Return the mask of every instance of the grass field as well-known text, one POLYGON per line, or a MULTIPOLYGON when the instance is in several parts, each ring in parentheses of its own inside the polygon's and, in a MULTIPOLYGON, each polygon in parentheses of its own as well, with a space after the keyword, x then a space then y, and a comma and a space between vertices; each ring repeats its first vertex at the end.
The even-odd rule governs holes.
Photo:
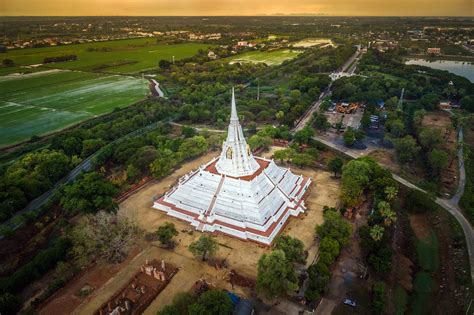
POLYGON ((278 65, 282 63, 287 60, 290 60, 298 56, 302 52, 299 50, 295 50, 283 49, 285 50, 265 51, 260 51, 250 52, 235 56, 230 58, 230 63, 264 63, 270 66, 274 65, 278 65))
POLYGON ((40 135, 65 128, 70 125, 111 111, 115 108, 126 106, 144 97, 148 92, 147 84, 144 80, 126 76, 108 75, 90 73, 75 71, 50 70, 45 72, 40 72, 19 76, 6 76, 0 77, 0 147, 28 139, 34 135, 40 135))
MULTIPOLYGON (((74 61, 53 63, 46 65, 51 68, 55 68, 88 71, 102 71, 120 73, 131 73, 152 68, 157 67, 159 60, 164 59, 171 61, 174 55, 176 60, 190 57, 196 54, 199 49, 206 49, 210 45, 197 43, 188 43, 172 45, 156 44, 156 39, 152 38, 134 39, 110 41, 61 46, 42 48, 11 50, 1 56, 4 59, 12 59, 17 66, 23 66, 41 64, 45 57, 54 57, 68 55, 76 55, 78 60, 74 61)), ((11 70, 4 70, 4 74, 11 73, 11 70)))

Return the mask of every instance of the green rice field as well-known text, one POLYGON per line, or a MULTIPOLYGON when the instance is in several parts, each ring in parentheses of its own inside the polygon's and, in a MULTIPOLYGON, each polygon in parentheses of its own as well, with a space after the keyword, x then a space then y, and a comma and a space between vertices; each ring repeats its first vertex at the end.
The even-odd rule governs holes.
POLYGON ((278 65, 282 63, 287 60, 290 60, 298 56, 302 51, 298 50, 282 49, 284 50, 266 51, 258 51, 250 52, 235 56, 230 58, 230 63, 264 63, 269 66, 278 65))
POLYGON ((143 98, 148 94, 148 84, 145 80, 128 76, 110 75, 64 70, 51 70, 23 75, 12 75, 0 77, 0 147, 16 143, 28 139, 34 135, 41 135, 62 129, 68 126, 111 111, 115 108, 124 107, 143 98))
POLYGON ((12 59, 17 66, 16 69, 7 69, 3 71, 19 70, 26 66, 41 64, 46 57, 55 57, 67 55, 76 55, 78 60, 74 61, 50 63, 42 67, 87 71, 98 71, 120 73, 132 73, 157 67, 159 61, 163 59, 171 61, 173 57, 177 60, 193 56, 197 53, 199 49, 207 49, 208 44, 194 43, 188 43, 168 45, 164 44, 157 44, 155 38, 141 38, 139 39, 133 39, 79 44, 51 47, 13 50, 1 55, 3 59, 12 59))

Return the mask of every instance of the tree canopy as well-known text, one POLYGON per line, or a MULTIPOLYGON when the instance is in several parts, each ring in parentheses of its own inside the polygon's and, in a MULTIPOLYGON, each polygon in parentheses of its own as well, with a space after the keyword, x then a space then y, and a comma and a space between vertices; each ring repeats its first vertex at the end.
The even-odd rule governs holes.
POLYGON ((118 210, 118 206, 113 197, 117 192, 117 188, 103 177, 102 175, 96 172, 89 172, 79 176, 77 180, 72 184, 68 185, 64 188, 64 192, 61 198, 60 202, 64 209, 70 212, 79 211, 83 213, 95 213, 101 210, 114 213, 118 210))

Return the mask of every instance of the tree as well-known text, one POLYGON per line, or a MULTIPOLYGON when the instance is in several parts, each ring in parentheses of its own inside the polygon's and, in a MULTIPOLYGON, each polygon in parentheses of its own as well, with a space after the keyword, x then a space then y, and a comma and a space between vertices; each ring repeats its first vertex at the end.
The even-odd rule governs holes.
POLYGON ((368 188, 373 172, 371 164, 364 160, 359 159, 348 162, 343 168, 342 173, 342 179, 341 198, 347 206, 355 206, 361 202, 364 191, 368 188))
POLYGON ((335 177, 341 172, 343 165, 343 160, 339 157, 337 156, 333 158, 328 162, 328 166, 329 170, 333 172, 335 177))
POLYGON ((385 187, 384 191, 385 195, 385 198, 389 201, 393 201, 396 197, 398 194, 398 189, 396 187, 392 186, 387 186, 389 187, 385 187))
POLYGON ((258 262, 258 273, 256 285, 256 289, 261 292, 264 292, 268 297, 275 298, 297 289, 297 280, 292 263, 286 258, 285 253, 281 250, 275 250, 271 253, 262 255, 258 262))
POLYGON ((79 211, 83 213, 95 213, 101 210, 114 213, 117 211, 118 207, 117 203, 113 198, 117 192, 117 188, 103 177, 100 173, 93 172, 81 174, 75 182, 65 187, 63 195, 60 200, 60 202, 64 209, 70 212, 79 211))
POLYGON ((314 165, 314 157, 309 154, 305 153, 297 153, 292 156, 292 163, 294 163, 296 165, 301 167, 306 166, 310 166, 314 165))
POLYGON ((300 144, 308 144, 314 136, 314 129, 308 126, 307 126, 302 129, 296 132, 294 138, 295 141, 300 144))
POLYGON ((158 64, 161 69, 169 69, 171 67, 172 63, 170 61, 162 59, 163 60, 160 60, 158 64))
POLYGON ((321 252, 328 253, 331 257, 333 260, 338 256, 340 251, 340 247, 338 241, 329 237, 324 237, 321 241, 319 247, 319 251, 321 252))
POLYGON ((371 227, 370 231, 370 235, 374 241, 380 241, 383 237, 385 229, 383 226, 377 225, 375 225, 371 227))
POLYGON ((81 155, 83 157, 87 157, 94 153, 106 144, 105 143, 102 139, 87 139, 82 142, 82 146, 81 155))
POLYGON ((295 151, 291 148, 288 148, 284 149, 275 151, 274 156, 275 159, 278 160, 283 163, 285 161, 291 160, 295 153, 295 151))
POLYGON ((251 136, 248 142, 249 146, 252 150, 259 148, 263 148, 265 149, 269 147, 272 143, 272 139, 270 137, 266 136, 259 136, 258 134, 256 135, 251 136))
POLYGON ((133 223, 126 218, 106 213, 102 211, 94 215, 87 215, 81 218, 79 224, 68 234, 73 244, 70 254, 73 258, 74 263, 79 267, 86 267, 93 259, 103 259, 110 263, 117 263, 121 262, 126 258, 131 247, 138 241, 143 232, 133 223))
POLYGON ((0 294, 0 314, 16 314, 19 309, 21 308, 21 304, 20 299, 16 296, 6 292, 7 293, 0 294))
POLYGON ((189 314, 196 315, 228 315, 232 314, 233 306, 232 301, 229 296, 225 291, 215 290, 210 290, 205 292, 199 297, 197 302, 190 305, 188 309, 189 314))
POLYGON ((427 110, 432 110, 436 109, 439 103, 439 96, 436 94, 432 93, 430 94, 426 94, 421 97, 420 102, 423 107, 427 110))
POLYGON ((324 223, 316 227, 316 232, 320 239, 328 237, 337 241, 341 247, 347 243, 352 232, 352 228, 349 222, 343 219, 339 213, 335 211, 328 211, 323 214, 324 219, 324 223))
POLYGON ((291 262, 295 262, 304 263, 305 259, 304 258, 304 246, 301 240, 291 237, 287 235, 281 235, 276 239, 275 244, 275 249, 280 250, 284 252, 287 259, 291 262))
POLYGON ((197 257, 200 256, 202 260, 203 261, 204 261, 208 258, 214 256, 216 253, 218 248, 218 244, 216 240, 215 240, 210 236, 208 236, 202 235, 198 240, 194 242, 189 245, 189 249, 192 254, 197 257))
POLYGON ((15 62, 14 64, 13 60, 9 59, 3 59, 2 62, 2 66, 5 67, 11 67, 15 66, 15 62))
POLYGON ((197 134, 197 130, 194 128, 190 126, 182 126, 181 131, 181 135, 182 135, 186 138, 190 138, 196 136, 197 134))
POLYGON ((434 174, 438 174, 446 167, 448 163, 449 157, 447 152, 443 150, 433 149, 429 155, 428 159, 432 170, 433 170, 434 174))
POLYGON ((176 229, 174 224, 169 222, 165 222, 164 224, 159 227, 158 228, 156 232, 157 235, 159 240, 163 245, 170 246, 173 244, 173 237, 178 235, 178 231, 176 229))
POLYGON ((185 139, 181 144, 178 151, 178 155, 183 159, 185 159, 193 157, 203 153, 208 150, 208 145, 206 139, 202 136, 193 136, 195 137, 185 139))
POLYGON ((399 119, 395 119, 397 120, 392 121, 390 125, 390 133, 393 137, 398 138, 402 137, 404 136, 406 132, 404 123, 399 119))
MULTIPOLYGON (((324 131, 328 130, 330 128, 330 124, 327 119, 327 118, 324 114, 320 114, 315 116, 314 123, 315 127, 319 130, 324 131)), ((317 114, 317 112, 314 113, 317 114)))
POLYGON ((348 127, 346 131, 345 131, 343 136, 344 144, 347 146, 351 146, 355 143, 356 139, 355 131, 350 127, 348 127))
POLYGON ((413 159, 420 148, 417 145, 416 141, 412 136, 408 135, 404 137, 399 139, 394 139, 394 144, 397 155, 400 162, 407 162, 413 159))
POLYGON ((285 117, 285 113, 284 112, 280 110, 281 111, 279 111, 275 114, 275 118, 279 121, 283 121, 285 117))
POLYGON ((474 112, 474 96, 464 96, 461 100, 460 102, 461 108, 466 110, 470 112, 474 112))
POLYGON ((158 158, 150 164, 150 170, 154 177, 159 179, 164 177, 170 174, 173 169, 178 163, 176 154, 175 154, 169 149, 165 148, 159 152, 158 158))
POLYGON ((136 153, 132 155, 128 162, 131 166, 132 165, 138 170, 143 173, 147 172, 150 168, 150 166, 160 155, 160 153, 152 146, 144 146, 135 151, 137 152, 136 153))
POLYGON ((384 225, 389 226, 394 222, 398 219, 397 218, 395 212, 391 210, 390 204, 388 202, 384 201, 380 201, 377 206, 377 208, 384 219, 384 225))
POLYGON ((380 281, 379 281, 374 284, 373 289, 373 291, 372 308, 375 314, 383 314, 385 310, 385 283, 380 281))
POLYGON ((423 147, 429 151, 437 147, 441 144, 443 140, 442 137, 441 132, 439 129, 429 128, 423 128, 420 132, 418 138, 420 143, 423 147))

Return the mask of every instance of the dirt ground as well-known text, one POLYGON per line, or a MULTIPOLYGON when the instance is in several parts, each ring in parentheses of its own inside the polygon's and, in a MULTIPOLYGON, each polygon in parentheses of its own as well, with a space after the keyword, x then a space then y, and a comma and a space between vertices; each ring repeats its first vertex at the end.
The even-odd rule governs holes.
MULTIPOLYGON (((145 259, 163 259, 181 267, 179 271, 170 283, 150 305, 144 314, 156 314, 164 305, 169 304, 176 293, 188 291, 196 280, 205 279, 217 287, 231 290, 243 296, 250 296, 250 290, 236 286, 233 290, 227 280, 228 274, 234 268, 238 273, 250 277, 256 277, 257 262, 262 254, 270 252, 271 248, 265 247, 255 243, 236 239, 228 236, 219 234, 215 236, 220 245, 217 254, 218 258, 225 258, 229 267, 225 269, 219 270, 194 258, 188 249, 188 245, 199 238, 202 233, 196 231, 187 223, 168 216, 164 213, 152 208, 154 198, 164 193, 174 185, 180 177, 204 164, 219 153, 211 152, 182 166, 160 182, 150 184, 138 191, 120 204, 119 215, 125 216, 134 221, 147 232, 155 231, 164 222, 173 222, 180 233, 176 238, 177 245, 173 252, 162 248, 156 243, 148 243, 145 248, 126 264, 122 264, 118 269, 113 268, 113 275, 109 275, 109 279, 101 287, 97 286, 90 296, 74 306, 74 314, 91 314, 103 303, 125 284, 138 269, 145 259)), ((302 239, 309 254, 308 263, 312 262, 317 253, 317 245, 314 239, 314 229, 316 225, 322 223, 322 209, 325 205, 336 206, 339 195, 339 181, 332 178, 330 173, 323 170, 291 168, 294 173, 310 176, 313 182, 306 199, 307 212, 299 217, 290 219, 283 233, 302 239)), ((68 292, 69 299, 74 299, 71 294, 77 291, 71 287, 80 288, 87 282, 89 272, 80 279, 76 280, 77 284, 71 283, 60 291, 68 292)), ((261 154, 269 159, 276 148, 272 148, 269 152, 261 154)), ((51 303, 62 303, 66 304, 66 300, 60 300, 58 294, 58 302, 54 298, 51 303)), ((70 308, 60 314, 70 313, 70 308)), ((98 272, 93 270, 91 274, 98 272)))
POLYGON ((367 155, 373 158, 379 163, 391 171, 391 172, 398 173, 400 172, 400 166, 397 161, 396 159, 395 152, 391 150, 378 149, 371 152, 367 155))
POLYGON ((427 238, 431 236, 431 232, 430 227, 425 214, 414 214, 416 215, 411 215, 409 216, 410 224, 417 238, 422 239, 423 239, 427 238))
POLYGON ((453 127, 449 113, 441 111, 431 112, 426 114, 422 122, 422 126, 430 127, 441 130, 441 134, 443 137, 443 144, 446 149, 451 152, 448 167, 442 172, 441 177, 443 193, 450 194, 454 192, 457 186, 458 172, 458 164, 456 155, 457 143, 457 133, 453 127))

